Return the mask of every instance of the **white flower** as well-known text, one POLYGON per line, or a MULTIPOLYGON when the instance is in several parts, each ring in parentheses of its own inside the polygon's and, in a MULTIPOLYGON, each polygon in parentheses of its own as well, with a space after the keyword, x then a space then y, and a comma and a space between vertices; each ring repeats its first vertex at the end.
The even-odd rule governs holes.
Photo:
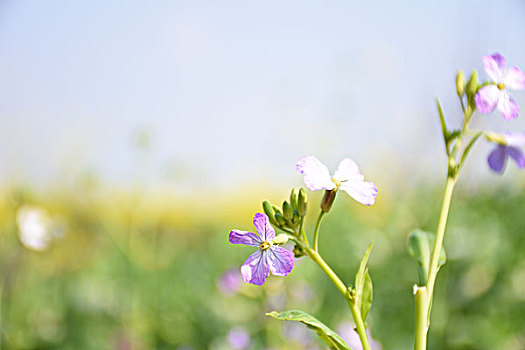
POLYGON ((53 237, 52 230, 53 221, 46 212, 46 211, 40 208, 25 205, 20 208, 17 213, 17 223, 20 241, 26 248, 38 251, 44 251, 48 249, 53 237))
POLYGON ((344 158, 340 163, 334 175, 331 176, 327 167, 314 156, 303 156, 297 163, 296 167, 297 171, 304 175, 304 181, 307 187, 312 191, 325 190, 336 190, 340 189, 346 192, 357 201, 365 205, 371 205, 375 203, 375 199, 377 195, 377 188, 373 182, 364 182, 364 177, 361 173, 357 164, 352 160, 348 158, 344 158))

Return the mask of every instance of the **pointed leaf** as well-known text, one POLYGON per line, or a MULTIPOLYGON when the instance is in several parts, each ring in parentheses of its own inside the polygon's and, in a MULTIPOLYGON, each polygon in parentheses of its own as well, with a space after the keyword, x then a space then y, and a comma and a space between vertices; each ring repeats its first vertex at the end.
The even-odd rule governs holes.
POLYGON ((362 320, 364 322, 369 311, 371 306, 372 300, 372 291, 373 293, 372 282, 370 276, 368 272, 368 260, 373 246, 373 242, 371 242, 360 263, 360 265, 355 277, 354 301, 357 306, 361 311, 362 320))
MULTIPOLYGON (((432 233, 420 230, 415 230, 410 233, 408 241, 408 253, 415 259, 418 264, 419 280, 419 285, 425 285, 427 281, 432 252, 434 245, 435 235, 432 233)), ((438 262, 438 268, 445 264, 446 260, 446 255, 444 247, 442 247, 438 262)))
POLYGON ((461 167, 464 165, 465 161, 469 154, 473 146, 477 141, 479 138, 483 133, 482 130, 474 135, 465 149, 461 157, 460 166, 461 167))
POLYGON ((266 314, 266 315, 276 319, 281 320, 296 321, 301 322, 311 329, 315 330, 320 337, 330 348, 334 350, 352 350, 343 340, 339 335, 314 317, 302 311, 298 310, 292 310, 279 313, 275 311, 266 314))
POLYGON ((356 274, 355 282, 355 286, 356 290, 362 289, 362 287, 364 282, 364 278, 367 268, 368 260, 373 246, 373 242, 371 242, 360 263, 359 269, 358 270, 356 274))
POLYGON ((448 143, 448 135, 449 133, 447 127, 445 118, 443 113, 442 108, 439 101, 437 97, 436 98, 436 105, 437 107, 440 120, 441 130, 442 128, 442 133, 444 138, 445 144, 446 146, 448 143))
POLYGON ((361 314, 363 322, 366 321, 367 316, 370 309, 372 305, 373 297, 373 286, 371 278, 368 269, 365 275, 362 296, 362 301, 360 307, 361 314))

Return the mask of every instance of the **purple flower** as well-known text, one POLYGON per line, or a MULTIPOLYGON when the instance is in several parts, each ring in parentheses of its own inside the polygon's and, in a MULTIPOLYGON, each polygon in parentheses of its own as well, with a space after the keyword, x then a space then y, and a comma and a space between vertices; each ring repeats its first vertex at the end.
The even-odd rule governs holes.
POLYGON ((223 294, 227 295, 231 295, 237 292, 241 285, 241 277, 237 269, 230 269, 223 273, 222 275, 217 281, 217 287, 223 294))
POLYGON ((346 192, 357 201, 365 205, 371 205, 375 203, 375 199, 377 195, 377 188, 373 182, 364 182, 364 177, 360 172, 358 165, 352 160, 348 158, 343 159, 340 163, 333 177, 331 176, 327 167, 314 156, 303 156, 297 163, 296 167, 297 171, 304 175, 304 181, 307 187, 312 191, 341 189, 346 192))
POLYGON ((235 244, 242 244, 259 248, 256 252, 250 255, 243 264, 241 268, 241 274, 245 282, 259 285, 263 284, 271 271, 274 276, 285 276, 293 269, 293 255, 287 250, 272 243, 275 236, 275 232, 269 221, 268 217, 262 213, 256 213, 253 219, 254 225, 258 234, 239 230, 232 230, 229 235, 229 242, 235 244))
POLYGON ((483 56, 483 62, 485 71, 494 83, 483 87, 476 93, 475 102, 477 107, 480 112, 485 114, 490 113, 497 107, 505 119, 509 120, 517 117, 520 109, 516 102, 506 89, 521 89, 525 88, 525 74, 516 66, 506 69, 506 58, 498 53, 488 56, 483 56))
POLYGON ((505 169, 509 157, 511 157, 516 163, 519 168, 525 167, 525 155, 519 147, 525 146, 525 133, 509 132, 502 135, 494 141, 498 144, 488 156, 488 162, 489 166, 493 171, 501 174, 505 169))
POLYGON ((246 348, 249 344, 250 340, 250 337, 248 332, 245 328, 238 326, 233 328, 232 328, 228 334, 228 345, 229 345, 231 349, 242 349, 246 348))

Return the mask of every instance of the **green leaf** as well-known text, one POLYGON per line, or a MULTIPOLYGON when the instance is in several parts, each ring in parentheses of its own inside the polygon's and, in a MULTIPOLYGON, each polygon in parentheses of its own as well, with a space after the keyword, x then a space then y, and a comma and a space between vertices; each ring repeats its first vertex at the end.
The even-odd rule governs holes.
POLYGON ((363 322, 366 320, 367 316, 372 305, 373 297, 373 286, 371 278, 368 269, 365 275, 365 276, 362 295, 362 301, 360 307, 361 314, 363 322))
POLYGON ((296 321, 301 322, 311 329, 315 330, 319 336, 330 348, 334 350, 352 350, 342 339, 339 335, 314 317, 302 311, 298 310, 292 310, 279 313, 275 311, 266 314, 266 315, 276 319, 281 320, 296 321))
POLYGON ((371 242, 360 263, 360 265, 355 278, 355 290, 354 301, 358 308, 360 309, 363 322, 365 321, 372 304, 373 290, 371 278, 367 267, 370 254, 373 246, 373 242, 371 242))
POLYGON ((474 135, 465 149, 461 157, 460 166, 461 167, 464 165, 465 161, 469 154, 473 146, 479 138, 483 134, 482 130, 474 135))
MULTIPOLYGON (((435 239, 435 235, 432 233, 420 230, 415 230, 410 233, 408 241, 408 253, 415 259, 418 264, 419 280, 419 285, 426 285, 430 264, 431 257, 435 239)), ((446 263, 446 255, 444 247, 442 247, 438 262, 438 269, 446 263)))
MULTIPOLYGON (((439 101, 437 97, 436 98, 436 105, 437 107, 440 120, 441 130, 442 128, 442 134, 444 138, 445 144, 447 147, 448 145, 448 135, 449 133, 447 127, 446 122, 442 108, 439 101)), ((448 153, 448 148, 447 151, 448 153)))

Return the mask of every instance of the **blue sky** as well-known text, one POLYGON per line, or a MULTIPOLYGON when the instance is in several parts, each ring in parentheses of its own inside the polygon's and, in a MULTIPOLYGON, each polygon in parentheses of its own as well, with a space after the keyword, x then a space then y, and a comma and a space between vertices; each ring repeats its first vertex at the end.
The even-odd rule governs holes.
MULTIPOLYGON (((453 83, 456 70, 477 68, 484 79, 480 57, 498 50, 507 56, 509 62, 525 68, 525 4, 521 1, 450 1, 432 2, 410 1, 332 1, 270 1, 258 2, 224 1, 7 1, 0 3, 0 119, 0 180, 5 182, 22 181, 42 186, 89 170, 110 183, 127 183, 142 175, 151 184, 163 184, 180 189, 233 187, 240 183, 285 183, 295 178, 294 163, 303 154, 314 154, 334 168, 343 156, 353 157, 374 178, 394 173, 423 178, 442 171, 444 161, 433 100, 438 95, 453 122, 459 118, 453 83), (132 140, 141 129, 151 135, 151 147, 146 151, 137 150, 132 140)), ((524 129, 523 118, 506 124, 497 114, 479 117, 478 125, 499 129, 524 129)), ((480 165, 472 168, 488 172, 482 161, 489 149, 481 147, 475 155, 480 165)), ((525 92, 514 92, 517 101, 524 105, 525 92)))

